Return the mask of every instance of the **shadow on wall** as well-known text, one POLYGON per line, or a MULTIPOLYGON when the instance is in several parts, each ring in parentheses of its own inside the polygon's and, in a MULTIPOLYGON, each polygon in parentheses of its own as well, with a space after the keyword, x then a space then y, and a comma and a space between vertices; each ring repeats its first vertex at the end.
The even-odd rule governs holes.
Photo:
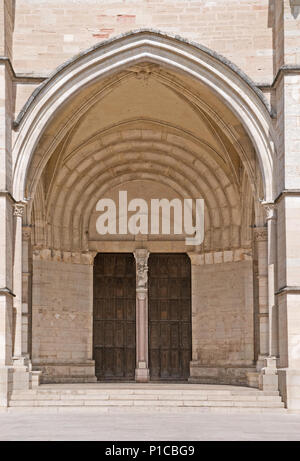
POLYGON ((296 19, 300 13, 300 0, 290 0, 290 5, 292 16, 296 19))

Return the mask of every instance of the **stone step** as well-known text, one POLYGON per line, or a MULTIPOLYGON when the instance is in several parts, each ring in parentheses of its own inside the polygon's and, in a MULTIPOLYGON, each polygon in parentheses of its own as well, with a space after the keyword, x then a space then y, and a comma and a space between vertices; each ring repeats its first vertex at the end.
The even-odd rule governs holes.
POLYGON ((259 395, 261 394, 247 395, 237 394, 233 396, 225 394, 224 395, 209 393, 205 394, 201 393, 187 394, 139 394, 119 394, 107 392, 107 393, 82 394, 74 393, 50 393, 30 392, 24 393, 20 393, 14 392, 11 397, 11 401, 30 400, 96 400, 137 400, 193 400, 206 401, 210 400, 219 401, 267 401, 274 402, 281 401, 280 397, 275 395, 259 395))
POLYGON ((30 405, 26 406, 14 406, 3 409, 5 412, 12 413, 16 412, 19 414, 23 412, 25 414, 61 414, 106 414, 141 414, 146 415, 150 413, 181 414, 201 413, 232 414, 262 414, 266 413, 273 414, 282 414, 287 412, 286 408, 270 407, 256 407, 210 406, 196 407, 198 406, 159 406, 155 405, 151 406, 115 406, 93 406, 85 405, 77 406, 73 405, 65 406, 33 406, 30 405))
POLYGON ((257 389, 244 387, 224 386, 188 385, 176 384, 171 387, 165 384, 145 384, 106 384, 92 384, 83 386, 79 384, 67 385, 44 385, 29 391, 14 391, 11 397, 9 408, 22 409, 30 408, 35 409, 40 408, 46 411, 53 409, 77 409, 82 408, 88 410, 97 409, 102 412, 106 411, 127 409, 127 411, 159 411, 163 409, 168 412, 173 411, 187 411, 208 411, 214 409, 227 412, 250 411, 262 412, 266 411, 285 412, 284 405, 278 392, 264 392, 257 389))
MULTIPOLYGON (((264 392, 256 389, 250 390, 236 390, 238 391, 230 390, 201 390, 190 389, 192 390, 184 389, 180 390, 152 389, 110 389, 63 389, 59 388, 55 389, 47 389, 41 387, 36 390, 26 391, 25 393, 31 393, 33 396, 37 393, 41 395, 48 395, 52 394, 55 395, 59 394, 64 395, 72 394, 73 395, 96 395, 109 393, 111 395, 165 395, 167 396, 172 395, 176 396, 181 395, 191 395, 234 396, 242 395, 245 396, 258 396, 262 395, 267 396, 279 396, 279 392, 264 392)), ((24 395, 24 392, 16 390, 14 394, 24 395)))
POLYGON ((77 400, 75 401, 62 399, 64 400, 14 400, 10 401, 10 406, 13 407, 20 406, 18 407, 29 406, 35 407, 38 406, 74 406, 74 404, 77 406, 128 406, 126 407, 142 406, 147 407, 158 406, 170 407, 175 406, 182 407, 180 406, 195 407, 220 407, 267 408, 284 408, 283 402, 277 401, 278 402, 266 401, 261 402, 259 401, 218 401, 210 400, 206 401, 196 400, 159 400, 159 404, 157 400, 105 400, 101 399, 93 400, 77 400))

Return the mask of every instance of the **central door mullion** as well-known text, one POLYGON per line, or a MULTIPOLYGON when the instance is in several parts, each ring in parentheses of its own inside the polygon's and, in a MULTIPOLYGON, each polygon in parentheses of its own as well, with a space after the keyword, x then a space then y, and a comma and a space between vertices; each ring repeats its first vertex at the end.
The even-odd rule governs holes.
POLYGON ((150 378, 149 375, 148 342, 148 262, 149 252, 145 249, 136 249, 134 253, 136 264, 136 361, 135 380, 138 382, 148 382, 150 378))

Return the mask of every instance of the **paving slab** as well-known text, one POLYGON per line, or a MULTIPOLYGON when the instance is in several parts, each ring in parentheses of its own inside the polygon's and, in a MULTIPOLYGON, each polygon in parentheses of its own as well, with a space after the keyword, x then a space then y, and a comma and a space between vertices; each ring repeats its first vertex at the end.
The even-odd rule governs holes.
POLYGON ((46 412, 24 412, 21 408, 11 412, 0 412, 0 441, 8 441, 32 441, 45 440, 49 441, 64 440, 91 440, 124 441, 132 440, 187 441, 195 440, 204 441, 229 440, 237 441, 242 440, 266 440, 271 441, 280 440, 285 441, 300 440, 300 414, 231 414, 227 415, 207 413, 196 414, 192 412, 184 414, 168 413, 150 414, 144 411, 138 414, 127 411, 123 413, 108 414, 101 412, 78 411, 74 409, 71 413, 64 411, 53 414, 46 412))

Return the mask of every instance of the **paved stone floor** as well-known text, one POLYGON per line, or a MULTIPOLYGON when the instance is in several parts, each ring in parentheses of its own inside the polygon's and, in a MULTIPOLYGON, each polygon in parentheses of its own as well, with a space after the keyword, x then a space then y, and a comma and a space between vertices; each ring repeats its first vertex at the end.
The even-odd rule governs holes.
POLYGON ((300 440, 300 414, 262 414, 258 415, 252 414, 229 415, 219 414, 146 414, 133 414, 129 412, 125 414, 100 414, 89 412, 79 412, 52 414, 39 412, 34 414, 20 410, 9 413, 0 412, 0 440, 25 440, 29 441, 46 440, 108 440, 112 441, 141 440, 171 440, 175 441, 186 440, 284 440, 300 440))

